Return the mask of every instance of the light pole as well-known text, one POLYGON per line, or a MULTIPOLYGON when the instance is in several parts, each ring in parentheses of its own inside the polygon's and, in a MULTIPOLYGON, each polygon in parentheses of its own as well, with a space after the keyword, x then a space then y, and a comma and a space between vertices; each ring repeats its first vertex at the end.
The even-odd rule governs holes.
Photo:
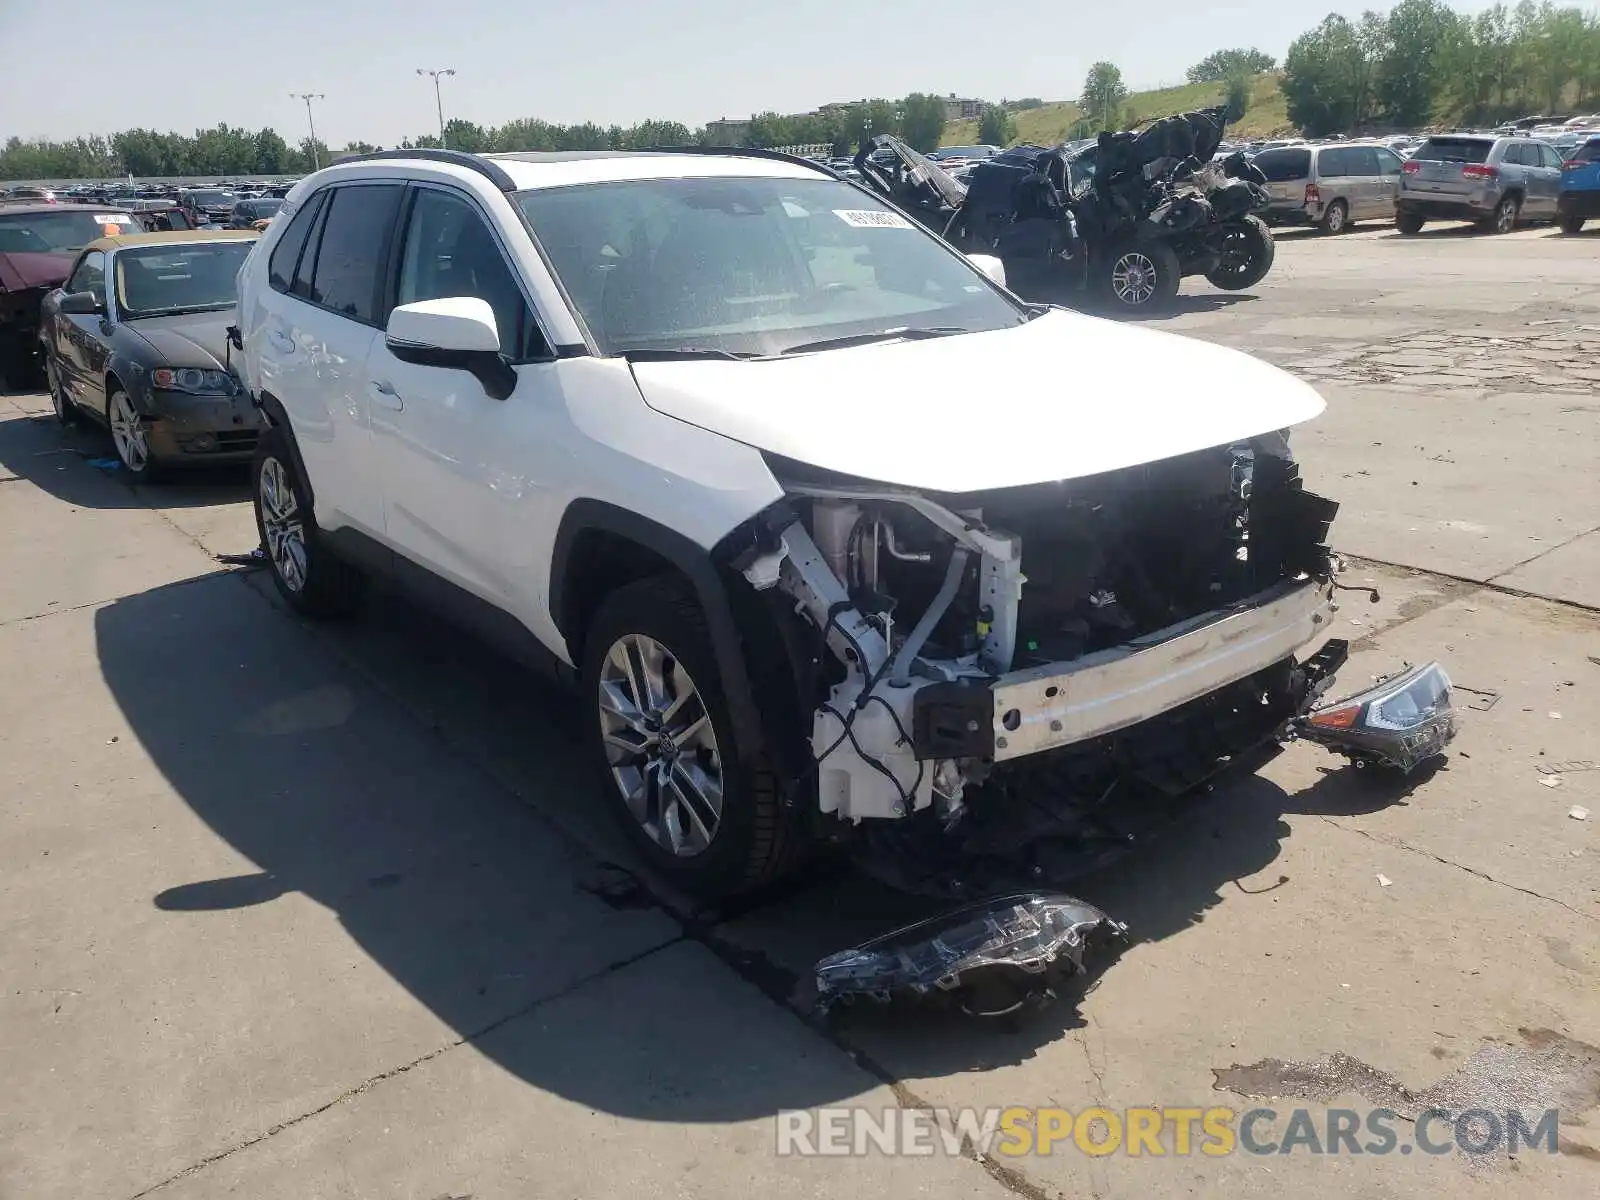
POLYGON ((325 98, 325 94, 317 93, 290 93, 292 98, 303 100, 306 105, 314 166, 314 170, 320 169, 320 157, 312 112, 312 101, 325 98))
POLYGON ((432 76, 436 94, 436 104, 439 123, 441 148, 445 148, 445 122, 442 111, 442 99, 440 91, 440 76, 452 76, 456 73, 454 69, 443 69, 435 70, 418 68, 416 74, 432 76))

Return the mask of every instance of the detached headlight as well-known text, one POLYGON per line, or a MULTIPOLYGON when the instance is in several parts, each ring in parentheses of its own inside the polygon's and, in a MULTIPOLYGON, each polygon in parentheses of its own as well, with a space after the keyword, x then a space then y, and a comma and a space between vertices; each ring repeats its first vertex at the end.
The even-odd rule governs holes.
POLYGON ((1437 661, 1408 669, 1357 694, 1312 710, 1301 731, 1308 739, 1409 772, 1424 761, 1441 753, 1456 733, 1456 713, 1451 703, 1451 681, 1437 661))
POLYGON ((153 385, 164 390, 173 390, 199 394, 231 395, 237 389, 234 377, 226 371, 189 368, 178 369, 168 368, 157 368, 152 373, 153 385))

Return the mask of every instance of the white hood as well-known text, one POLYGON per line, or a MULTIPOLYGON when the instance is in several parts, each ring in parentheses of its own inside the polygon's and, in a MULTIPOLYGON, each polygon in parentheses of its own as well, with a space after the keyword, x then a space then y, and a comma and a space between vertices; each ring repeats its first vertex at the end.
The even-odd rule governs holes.
POLYGON ((1229 443, 1294 425, 1318 415, 1326 405, 1317 392, 1288 373, 1235 350, 1190 338, 1063 311, 1053 311, 1020 326, 990 332, 854 347, 762 361, 636 362, 633 369, 647 403, 659 412, 780 456, 868 480, 939 492, 963 492, 1082 477, 1229 443))

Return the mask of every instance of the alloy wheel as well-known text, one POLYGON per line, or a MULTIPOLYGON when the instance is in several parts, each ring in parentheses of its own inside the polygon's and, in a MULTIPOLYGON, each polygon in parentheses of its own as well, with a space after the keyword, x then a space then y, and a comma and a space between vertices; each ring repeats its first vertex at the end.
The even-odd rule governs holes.
POLYGON ((1509 198, 1502 202, 1496 213, 1495 228, 1497 233, 1510 233, 1514 228, 1518 211, 1515 199, 1509 198))
POLYGON ((1346 221, 1346 215, 1343 205, 1335 204, 1326 212, 1326 225, 1328 233, 1336 235, 1343 232, 1346 221))
POLYGON ((268 555, 274 570, 286 588, 293 593, 300 593, 306 584, 307 562, 305 533, 290 475, 280 460, 269 456, 262 461, 258 483, 258 495, 268 555))
POLYGON ((122 390, 113 393, 110 402, 110 423, 113 440, 119 457, 128 470, 135 473, 142 471, 149 464, 149 449, 145 430, 128 394, 122 390))
POLYGON ((1121 303, 1131 306, 1146 304, 1155 294, 1157 273, 1155 265, 1149 257, 1139 251, 1129 251, 1120 256, 1114 264, 1111 279, 1113 293, 1121 303))
POLYGON ((646 835, 666 852, 683 858, 704 853, 716 836, 722 817, 724 786, 723 764, 707 704, 682 663, 665 646, 645 634, 625 634, 613 642, 605 657, 599 677, 598 715, 610 774, 627 807, 646 835))

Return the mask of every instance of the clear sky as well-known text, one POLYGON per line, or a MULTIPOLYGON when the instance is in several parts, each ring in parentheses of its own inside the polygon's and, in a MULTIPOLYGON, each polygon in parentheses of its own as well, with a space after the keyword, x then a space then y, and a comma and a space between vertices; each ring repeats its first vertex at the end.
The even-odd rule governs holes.
MULTIPOLYGON (((763 110, 804 111, 831 101, 929 91, 987 98, 1073 98, 1093 60, 1111 59, 1132 88, 1182 82, 1184 69, 1216 48, 1251 44, 1281 58, 1291 40, 1331 10, 1355 15, 1364 5, 1327 0, 1139 0, 1086 4, 1063 0, 819 0, 790 4, 706 0, 670 6, 639 0, 590 0, 558 11, 512 0, 262 0, 238 5, 219 0, 144 0, 110 6, 66 0, 0 0, 0 137, 63 137, 141 127, 187 132, 221 122, 253 129, 271 125, 293 142, 305 134, 305 109, 289 92, 323 92, 316 109, 318 135, 336 148, 357 139, 393 146, 402 136, 436 129, 433 88, 415 69, 453 67, 459 74, 443 81, 445 113, 490 125, 521 117, 626 124, 653 117, 696 124, 763 110)), ((1458 9, 1484 8, 1487 0, 1456 0, 1458 9)))

